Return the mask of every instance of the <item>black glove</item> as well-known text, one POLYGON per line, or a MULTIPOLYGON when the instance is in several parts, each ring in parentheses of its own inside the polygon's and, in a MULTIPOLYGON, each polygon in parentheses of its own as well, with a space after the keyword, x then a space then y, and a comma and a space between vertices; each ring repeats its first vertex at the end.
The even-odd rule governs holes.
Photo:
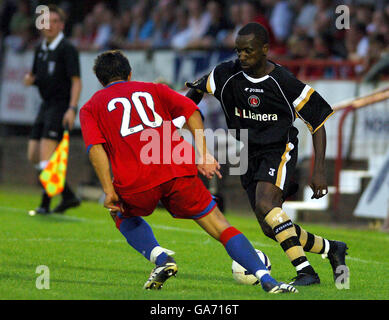
POLYGON ((207 82, 209 74, 208 74, 206 75, 205 75, 201 78, 192 82, 185 82, 186 87, 197 90, 198 92, 207 93, 207 82))

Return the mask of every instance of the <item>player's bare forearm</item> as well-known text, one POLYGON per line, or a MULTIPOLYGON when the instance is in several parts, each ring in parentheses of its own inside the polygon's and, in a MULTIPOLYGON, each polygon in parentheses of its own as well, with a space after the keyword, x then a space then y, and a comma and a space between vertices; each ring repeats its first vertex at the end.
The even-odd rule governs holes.
POLYGON ((313 193, 312 197, 317 199, 322 197, 328 193, 328 187, 326 179, 325 157, 326 145, 326 132, 324 126, 320 127, 312 136, 314 149, 315 153, 315 160, 313 173, 311 182, 311 186, 313 193))
POLYGON ((193 136, 195 141, 195 145, 196 149, 200 155, 204 157, 207 153, 208 151, 207 149, 205 136, 204 131, 204 127, 200 112, 199 111, 195 111, 189 118, 186 123, 186 127, 190 130, 193 136))
POLYGON ((98 144, 92 146, 89 151, 89 158, 103 189, 104 193, 110 194, 115 192, 113 187, 108 156, 107 155, 102 145, 98 144))
POLYGON ((199 90, 194 89, 190 89, 186 94, 186 97, 190 98, 194 103, 199 104, 202 99, 204 94, 205 93, 199 90))
POLYGON ((198 151, 200 159, 199 160, 199 164, 197 165, 199 172, 209 179, 211 179, 215 173, 219 178, 222 178, 220 171, 220 166, 219 164, 210 153, 207 148, 203 122, 199 111, 195 111, 192 115, 186 122, 186 126, 191 132, 194 138, 196 150, 198 151))
POLYGON ((96 145, 92 146, 89 152, 89 157, 97 175, 102 187, 105 194, 104 207, 110 210, 111 215, 114 220, 115 213, 119 211, 124 211, 121 203, 119 197, 115 191, 113 186, 110 171, 109 160, 107 155, 101 143, 96 145))
POLYGON ((315 164, 314 166, 315 170, 321 171, 325 171, 325 163, 326 141, 326 133, 324 125, 316 131, 312 136, 314 149, 315 153, 315 164))

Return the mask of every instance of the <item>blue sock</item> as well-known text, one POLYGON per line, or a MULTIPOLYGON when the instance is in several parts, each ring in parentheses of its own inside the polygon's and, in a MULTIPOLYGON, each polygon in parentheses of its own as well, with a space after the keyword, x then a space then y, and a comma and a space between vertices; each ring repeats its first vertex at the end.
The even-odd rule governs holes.
POLYGON ((270 282, 274 284, 277 284, 278 282, 268 274, 265 274, 263 277, 262 275, 261 282, 262 287, 264 283, 270 282))
MULTIPOLYGON (((150 260, 151 251, 156 247, 160 245, 159 244, 156 239, 150 226, 143 218, 139 217, 132 217, 128 218, 123 218, 118 228, 123 235, 126 239, 129 244, 136 250, 142 254, 146 259, 150 260)), ((158 255, 155 262, 157 265, 161 265, 165 263, 168 257, 168 255, 164 252, 158 255)))
MULTIPOLYGON (((223 231, 220 237, 220 241, 224 244, 226 250, 230 257, 237 262, 242 266, 249 272, 254 275, 259 271, 267 271, 267 268, 261 260, 253 247, 246 237, 239 231, 233 227, 230 227, 223 231)), ((265 282, 272 281, 276 282, 270 275, 266 274, 261 278, 261 282, 265 282)))

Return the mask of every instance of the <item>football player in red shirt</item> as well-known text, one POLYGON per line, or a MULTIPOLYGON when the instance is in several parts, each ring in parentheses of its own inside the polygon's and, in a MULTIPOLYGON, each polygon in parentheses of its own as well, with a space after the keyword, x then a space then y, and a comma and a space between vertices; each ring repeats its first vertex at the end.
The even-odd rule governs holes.
POLYGON ((95 61, 94 72, 104 88, 96 93, 80 110, 80 119, 83 137, 93 166, 101 183, 105 196, 104 206, 109 209, 117 227, 131 246, 156 265, 144 286, 145 289, 160 289, 166 280, 177 273, 177 265, 171 255, 172 251, 162 248, 157 241, 150 226, 142 217, 151 215, 160 200, 173 217, 180 218, 193 219, 210 235, 221 242, 232 259, 236 261, 257 277, 265 291, 273 293, 286 292, 297 292, 293 286, 279 282, 273 279, 248 240, 242 233, 230 225, 218 208, 211 195, 197 175, 197 170, 207 178, 212 178, 215 174, 221 178, 219 170, 220 166, 207 149, 204 135, 202 119, 197 105, 191 100, 170 89, 166 85, 131 81, 131 69, 128 59, 118 50, 101 53, 95 61), (180 116, 185 116, 187 126, 194 136, 195 146, 199 155, 197 168, 194 159, 194 148, 182 138, 172 124, 172 120, 180 116), (113 183, 110 172, 110 163, 112 168, 113 183))

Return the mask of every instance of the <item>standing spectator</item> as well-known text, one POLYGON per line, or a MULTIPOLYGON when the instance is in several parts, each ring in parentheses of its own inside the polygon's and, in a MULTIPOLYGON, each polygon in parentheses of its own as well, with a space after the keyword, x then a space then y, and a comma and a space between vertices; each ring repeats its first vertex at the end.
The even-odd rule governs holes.
POLYGON ((113 49, 117 49, 122 48, 125 46, 126 42, 126 38, 131 25, 132 19, 131 9, 126 9, 119 15, 115 16, 112 20, 112 33, 109 42, 109 48, 113 49))
POLYGON ((212 0, 207 3, 207 10, 211 18, 211 21, 209 26, 203 37, 200 38, 191 42, 187 45, 187 49, 206 49, 211 50, 221 46, 228 33, 228 30, 232 29, 232 25, 224 18, 223 8, 221 2, 217 0, 212 0))
POLYGON ((346 38, 346 46, 348 54, 348 59, 354 61, 359 61, 363 59, 367 55, 369 47, 369 39, 366 33, 366 25, 358 23, 354 23, 348 31, 347 29, 346 38))
MULTIPOLYGON (((32 70, 25 77, 24 81, 25 85, 37 85, 43 101, 33 126, 28 144, 28 158, 40 172, 44 169, 62 137, 65 125, 71 130, 73 128, 77 112, 77 107, 81 89, 81 84, 78 52, 72 44, 64 38, 63 32, 65 23, 63 11, 54 5, 49 5, 49 29, 43 29, 44 41, 36 48, 32 70)), ((52 211, 61 213, 69 208, 79 206, 80 201, 65 182, 61 203, 52 211)), ((40 206, 36 209, 36 213, 43 214, 51 214, 50 207, 51 199, 44 190, 40 206)))
POLYGON ((175 14, 175 10, 176 4, 174 0, 161 0, 156 9, 160 13, 159 20, 159 25, 155 29, 153 34, 152 45, 153 48, 169 48, 171 40, 173 36, 177 31, 177 20, 181 19, 185 19, 185 17, 180 17, 181 14, 186 16, 186 12, 175 14))
POLYGON ((211 22, 211 17, 209 13, 205 10, 204 5, 202 0, 186 0, 185 4, 188 10, 188 26, 185 30, 174 36, 172 40, 172 44, 173 48, 180 49, 186 49, 189 43, 193 41, 197 40, 204 36, 211 22))
POLYGON ((9 27, 10 35, 6 37, 5 41, 6 45, 16 51, 21 51, 27 48, 28 44, 32 37, 32 33, 31 31, 33 23, 33 20, 31 19, 29 2, 25 0, 19 0, 16 13, 12 16, 9 27))
POLYGON ((6 37, 9 33, 10 32, 9 27, 12 17, 17 10, 17 7, 13 0, 5 0, 1 2, 0 3, 0 43, 2 39, 2 38, 6 37))
POLYGON ((127 49, 144 49, 150 45, 153 31, 153 24, 152 20, 149 20, 147 16, 147 3, 140 1, 132 8, 132 24, 129 30, 125 47, 127 49))
POLYGON ((274 33, 276 40, 280 43, 284 43, 289 35, 291 30, 293 17, 293 12, 289 3, 289 1, 283 0, 278 0, 274 6, 270 16, 270 24, 274 33))
POLYGON ((81 41, 78 42, 78 49, 86 51, 87 50, 91 50, 96 37, 96 22, 92 13, 89 13, 85 18, 85 19, 82 26, 82 36, 81 41))
POLYGON ((299 35, 308 33, 310 29, 314 24, 315 17, 317 12, 317 7, 309 1, 305 0, 293 0, 291 2, 293 7, 295 11, 296 17, 294 23, 294 32, 299 35))
POLYGON ((364 76, 363 81, 371 82, 379 80, 381 76, 388 75, 389 73, 389 47, 386 42, 384 34, 377 34, 370 36, 370 43, 368 53, 363 62, 363 68, 361 72, 364 76))
POLYGON ((78 23, 74 25, 72 29, 72 33, 70 39, 69 39, 72 44, 77 48, 81 47, 83 39, 83 27, 82 23, 78 23))
POLYGON ((97 24, 96 31, 96 35, 91 49, 98 50, 102 50, 107 48, 109 43, 110 38, 112 33, 112 19, 113 15, 111 11, 106 6, 104 3, 99 3, 95 5, 92 13, 97 24))
POLYGON ((273 30, 272 30, 271 26, 266 17, 262 14, 260 6, 258 2, 252 1, 246 1, 241 4, 241 25, 245 25, 251 22, 256 22, 260 24, 265 27, 269 34, 269 40, 271 45, 275 44, 276 41, 273 30))
POLYGON ((241 21, 241 8, 240 4, 235 2, 231 4, 228 11, 229 13, 229 20, 231 24, 233 27, 233 29, 229 31, 225 39, 224 40, 224 46, 228 48, 234 48, 235 46, 235 39, 239 30, 242 26, 241 21))
POLYGON ((173 24, 171 34, 171 38, 170 43, 173 48, 180 44, 182 41, 186 41, 186 37, 188 29, 189 21, 188 22, 189 16, 189 15, 188 11, 186 7, 182 5, 180 5, 174 10, 176 18, 176 22, 173 24))

